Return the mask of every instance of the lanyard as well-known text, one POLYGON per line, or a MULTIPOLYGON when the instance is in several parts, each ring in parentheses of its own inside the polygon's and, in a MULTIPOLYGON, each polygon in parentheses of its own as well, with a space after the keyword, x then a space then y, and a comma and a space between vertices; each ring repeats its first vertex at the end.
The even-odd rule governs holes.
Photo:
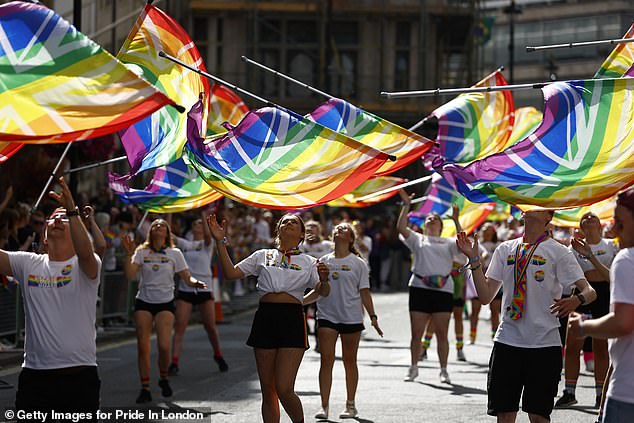
POLYGON ((538 238, 534 244, 528 244, 530 247, 527 253, 523 246, 525 243, 520 244, 516 249, 515 256, 514 270, 515 282, 516 286, 525 276, 528 266, 533 255, 535 251, 539 244, 545 240, 548 236, 547 231, 538 238), (520 259, 522 259, 527 255, 526 260, 520 265, 520 259))

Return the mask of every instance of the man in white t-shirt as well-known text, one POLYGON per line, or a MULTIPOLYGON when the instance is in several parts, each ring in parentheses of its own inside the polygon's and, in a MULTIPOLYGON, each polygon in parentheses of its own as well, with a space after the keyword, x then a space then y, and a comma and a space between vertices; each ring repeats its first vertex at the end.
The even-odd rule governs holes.
POLYGON ((0 274, 11 276, 19 283, 25 306, 25 339, 23 368, 19 378, 15 404, 17 410, 33 411, 80 412, 92 414, 86 419, 95 419, 99 404, 100 381, 97 373, 95 330, 97 294, 100 277, 101 261, 95 253, 87 231, 66 183, 60 177, 61 195, 51 191, 50 196, 58 201, 62 207, 55 210, 47 221, 44 240, 48 253, 40 255, 32 253, 0 251, 0 274))
POLYGON ((618 195, 614 215, 615 227, 621 249, 615 258, 610 269, 611 292, 610 297, 610 313, 598 319, 581 321, 581 315, 573 314, 569 320, 569 336, 581 337, 588 336, 605 339, 610 338, 609 350, 611 366, 607 392, 607 398, 603 412, 603 423, 628 422, 634 421, 634 285, 633 281, 634 267, 634 187, 618 195))
POLYGON ((468 258, 479 299, 484 304, 489 304, 503 285, 502 321, 495 335, 488 376, 488 414, 497 416, 498 422, 514 422, 522 399, 522 410, 528 413, 532 423, 548 422, 552 411, 562 368, 561 344, 558 317, 570 314, 581 304, 590 303, 596 299, 596 293, 589 285, 572 253, 565 247, 552 239, 547 228, 553 216, 553 211, 538 210, 524 213, 525 229, 523 238, 519 238, 502 243, 495 249, 485 277, 480 260, 476 233, 473 243, 463 231, 457 236, 457 246, 468 258), (560 299, 563 288, 574 284, 581 292, 575 296, 560 299))

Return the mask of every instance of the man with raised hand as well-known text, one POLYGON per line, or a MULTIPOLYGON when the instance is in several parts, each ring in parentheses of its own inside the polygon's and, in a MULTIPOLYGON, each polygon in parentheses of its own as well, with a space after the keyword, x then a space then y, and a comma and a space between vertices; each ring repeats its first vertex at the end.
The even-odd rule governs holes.
POLYGON ((52 191, 48 194, 60 204, 46 222, 44 238, 47 254, 0 251, 0 274, 11 276, 19 283, 25 306, 25 339, 23 368, 19 378, 15 404, 18 420, 28 420, 22 412, 28 412, 85 413, 85 419, 95 419, 99 404, 100 381, 97 370, 96 353, 96 306, 101 267, 101 260, 96 254, 75 202, 64 179, 60 177, 61 194, 52 191))

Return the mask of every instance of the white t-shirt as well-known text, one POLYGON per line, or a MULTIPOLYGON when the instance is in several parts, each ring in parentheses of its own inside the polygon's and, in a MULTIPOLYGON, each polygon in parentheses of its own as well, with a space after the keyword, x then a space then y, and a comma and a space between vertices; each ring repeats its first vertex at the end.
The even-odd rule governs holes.
POLYGON ((183 254, 178 248, 165 248, 164 252, 155 252, 148 248, 137 249, 132 258, 133 263, 140 265, 140 276, 138 292, 136 298, 145 302, 155 304, 165 303, 174 300, 174 275, 179 272, 188 268, 184 258, 183 254))
POLYGON ((319 279, 316 265, 317 261, 314 257, 302 253, 291 256, 290 263, 283 263, 283 255, 278 249, 262 249, 256 251, 236 265, 246 276, 257 276, 256 288, 262 296, 268 293, 287 293, 301 301, 307 288, 314 288, 319 279))
POLYGON ((559 322, 555 314, 551 314, 549 307, 553 304, 554 300, 561 298, 563 288, 573 285, 577 280, 584 278, 583 273, 571 252, 564 246, 550 238, 541 243, 536 249, 526 271, 527 285, 523 316, 517 320, 511 319, 510 314, 515 284, 514 267, 516 251, 522 242, 522 237, 501 243, 495 251, 486 274, 487 277, 501 282, 503 287, 502 310, 502 320, 493 340, 516 347, 534 348, 562 346, 558 330, 559 322))
MULTIPOLYGON (((598 260, 607 267, 610 268, 615 256, 618 251, 618 246, 611 240, 602 238, 598 244, 589 244, 591 250, 598 260)), ((584 256, 575 251, 571 245, 569 248, 573 253, 583 272, 586 272, 591 270, 595 270, 595 268, 591 261, 584 256)))
POLYGON ((455 238, 440 237, 423 235, 408 228, 410 237, 406 238, 399 234, 399 238, 412 252, 413 258, 411 271, 412 271, 408 286, 413 287, 429 289, 453 294, 454 284, 450 274, 452 270, 453 257, 461 254, 457 248, 455 238), (424 276, 448 276, 448 280, 442 288, 436 288, 423 284, 421 278, 415 275, 424 276))
MULTIPOLYGON (((613 367, 613 371, 608 386, 607 397, 628 403, 634 403, 634 332, 624 336, 609 340, 609 347, 610 361, 613 367)), ((618 252, 610 270, 611 288, 611 311, 614 311, 614 303, 634 304, 634 247, 629 247, 618 252)))
POLYGON ((370 287, 368 265, 363 259, 351 253, 343 258, 336 258, 333 252, 323 257, 320 261, 324 262, 330 270, 329 279, 331 290, 329 296, 317 299, 317 317, 334 323, 349 324, 358 324, 363 322, 362 302, 359 290, 370 287))
POLYGON ((179 281, 178 290, 186 292, 211 292, 212 288, 212 278, 211 263, 214 251, 214 240, 212 239, 209 245, 205 245, 205 240, 189 240, 177 237, 177 246, 182 252, 190 272, 193 277, 207 284, 207 289, 195 288, 188 285, 179 277, 179 281))
POLYGON ((87 277, 80 269, 77 255, 66 261, 49 261, 50 256, 24 252, 10 252, 9 259, 14 279, 19 281, 24 301, 26 325, 23 367, 33 369, 56 369, 83 365, 96 366, 96 309, 98 289, 102 264, 100 258, 95 254, 98 265, 98 273, 94 279, 87 277))
POLYGON ((305 241, 300 244, 299 247, 300 251, 313 257, 318 259, 327 254, 334 251, 334 243, 329 240, 322 240, 315 243, 310 244, 305 241))

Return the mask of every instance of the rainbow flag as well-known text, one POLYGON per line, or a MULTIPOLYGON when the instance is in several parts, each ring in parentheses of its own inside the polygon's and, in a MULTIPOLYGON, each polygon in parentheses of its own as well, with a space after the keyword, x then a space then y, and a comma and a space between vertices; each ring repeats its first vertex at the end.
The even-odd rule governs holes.
MULTIPOLYGON (((194 72, 180 66, 167 59, 159 57, 158 53, 162 51, 200 70, 206 71, 201 55, 186 31, 174 20, 158 8, 147 3, 117 56, 121 61, 142 72, 143 76, 188 111, 197 101, 201 92, 210 93, 210 85, 207 79, 194 72)), ((172 163, 181 156, 186 141, 187 129, 187 114, 179 112, 173 108, 164 108, 123 131, 119 134, 132 169, 126 178, 145 170, 172 163)), ((208 103, 205 103, 205 114, 208 110, 208 103)))
MULTIPOLYGON (((452 211, 452 205, 457 204, 460 209, 460 215, 459 220, 464 232, 471 233, 487 220, 488 216, 496 207, 496 203, 479 204, 475 204, 469 201, 452 188, 438 173, 434 173, 425 200, 416 211, 412 211, 408 216, 409 221, 421 227, 427 214, 436 213, 441 216, 451 215, 452 211)), ((443 229, 442 236, 455 236, 457 232, 454 222, 451 218, 443 218, 443 229)))
MULTIPOLYGON (((594 76, 595 79, 602 78, 617 78, 625 76, 634 76, 634 43, 626 43, 618 44, 601 66, 594 76)), ((633 23, 622 38, 634 38, 634 25, 633 23)))
POLYGON ((581 207, 577 208, 560 210, 556 210, 551 223, 556 226, 578 228, 582 216, 588 212, 592 212, 598 216, 602 224, 607 224, 613 220, 613 213, 616 206, 616 197, 612 197, 605 200, 601 201, 590 206, 581 207))
MULTIPOLYGON (((430 115, 438 119, 438 134, 436 140, 439 146, 435 147, 427 154, 426 161, 436 156, 441 156, 448 162, 465 164, 500 151, 507 145, 515 122, 513 97, 511 91, 499 91, 482 93, 468 93, 462 94, 433 111, 430 115)), ((508 84, 500 71, 496 71, 473 86, 477 87, 504 86, 508 84)))
POLYGON ((374 115, 338 98, 332 98, 317 108, 305 117, 334 131, 341 133, 377 150, 396 157, 396 161, 388 161, 379 168, 374 176, 385 176, 409 164, 429 150, 433 144, 431 140, 374 115))
MULTIPOLYGON (((173 102, 145 80, 140 78, 98 45, 79 32, 65 20, 43 5, 25 2, 15 1, 0 6, 0 142, 38 143, 59 143, 96 138, 125 128, 173 102)), ((10 149, 14 152, 18 149, 14 144, 10 149)))
POLYGON ((0 164, 6 161, 20 149, 24 144, 20 143, 10 142, 8 143, 4 142, 0 142, 0 164))
POLYGON ((226 134, 204 139, 197 134, 190 117, 190 131, 186 150, 189 162, 214 189, 228 197, 245 204, 276 209, 303 209, 326 203, 347 194, 373 175, 387 159, 387 155, 344 135, 333 131, 298 115, 292 115, 285 111, 273 108, 263 108, 251 111, 233 128, 226 134))
POLYGON ((528 107, 522 107, 515 110, 515 119, 511 135, 507 143, 502 150, 511 146, 533 133, 542 122, 542 113, 535 108, 530 106, 528 107))
POLYGON ((207 125, 207 135, 219 134, 227 132, 227 128, 224 126, 225 122, 233 126, 237 125, 244 116, 249 112, 248 108, 240 97, 228 88, 216 83, 212 85, 211 95, 207 125))
POLYGON ((353 191, 326 204, 331 207, 344 207, 359 208, 366 207, 377 204, 390 198, 397 194, 398 190, 390 191, 362 201, 357 200, 373 193, 377 192, 397 186, 406 182, 403 178, 388 176, 382 176, 370 179, 364 182, 353 191))
POLYGON ((488 202, 500 200, 516 205, 524 210, 537 207, 550 208, 575 207, 592 204, 610 197, 634 183, 634 109, 631 98, 634 87, 634 79, 630 78, 587 80, 552 83, 542 89, 545 100, 544 119, 536 131, 510 148, 464 167, 454 164, 446 164, 437 159, 433 166, 453 187, 473 202, 488 202))
MULTIPOLYGON (((126 180, 115 175, 109 174, 109 184, 112 191, 125 203, 136 203, 140 208, 157 213, 176 213, 201 207, 222 198, 222 194, 215 191, 200 177, 194 168, 187 165, 181 157, 174 162, 154 170, 152 179, 144 190, 131 189, 126 180)), ((199 136, 202 132, 202 125, 204 112, 203 107, 204 101, 198 101, 189 112, 192 128, 199 136)), ((215 110, 221 114, 227 107, 215 110)), ((225 89, 221 92, 232 93, 225 89)), ((229 105, 225 101, 224 105, 229 105)))

